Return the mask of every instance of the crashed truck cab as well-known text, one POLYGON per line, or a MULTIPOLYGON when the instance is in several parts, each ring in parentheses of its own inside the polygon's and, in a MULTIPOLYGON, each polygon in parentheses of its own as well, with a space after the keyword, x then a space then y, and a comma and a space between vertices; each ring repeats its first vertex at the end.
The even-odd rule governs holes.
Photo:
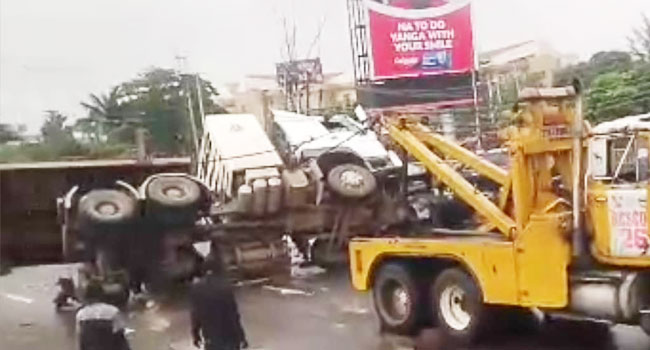
MULTIPOLYGON (((198 155, 196 172, 197 178, 209 188, 211 199, 209 216, 210 224, 201 227, 214 242, 218 242, 224 260, 242 270, 265 270, 286 258, 283 241, 287 233, 302 248, 303 254, 308 255, 309 249, 319 245, 308 242, 324 233, 328 238, 333 237, 326 231, 334 223, 343 199, 357 203, 372 195, 376 185, 374 176, 359 157, 346 152, 325 152, 333 146, 327 144, 316 157, 309 157, 298 164, 289 161, 286 165, 277 150, 286 151, 281 143, 276 148, 255 116, 244 114, 206 115, 202 143, 198 155)), ((310 129, 300 128, 315 123, 322 128, 317 119, 285 112, 293 122, 291 126, 295 137, 302 131, 310 136, 310 129)), ((366 207, 356 206, 351 225, 366 223, 372 213, 366 207)), ((276 123, 275 132, 280 131, 276 123)))
POLYGON ((587 203, 587 221, 592 237, 591 254, 600 262, 608 265, 638 267, 650 267, 650 242, 648 216, 649 173, 648 153, 650 145, 650 114, 622 118, 597 125, 591 130, 588 141, 589 155, 586 199, 587 203))

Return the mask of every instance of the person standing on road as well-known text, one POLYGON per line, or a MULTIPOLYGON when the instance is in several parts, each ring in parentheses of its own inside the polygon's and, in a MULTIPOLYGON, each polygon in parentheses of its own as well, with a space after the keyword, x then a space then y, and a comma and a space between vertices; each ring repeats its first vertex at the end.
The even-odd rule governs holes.
POLYGON ((213 245, 211 255, 206 263, 206 274, 201 280, 193 285, 190 296, 191 306, 191 320, 193 343, 199 349, 202 345, 205 350, 236 350, 249 348, 240 319, 240 316, 234 294, 216 246, 213 245))
POLYGON ((124 332, 125 323, 121 316, 118 308, 103 301, 105 294, 101 285, 97 283, 91 283, 86 287, 85 297, 86 305, 77 312, 76 319, 76 324, 78 336, 79 350, 131 350, 124 332))

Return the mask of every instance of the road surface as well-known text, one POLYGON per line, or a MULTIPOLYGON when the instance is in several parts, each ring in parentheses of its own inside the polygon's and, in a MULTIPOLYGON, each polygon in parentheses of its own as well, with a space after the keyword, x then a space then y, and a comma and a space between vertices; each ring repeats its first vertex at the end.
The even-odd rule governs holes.
MULTIPOLYGON (((368 295, 354 292, 344 271, 298 279, 278 278, 259 284, 237 287, 237 296, 252 349, 286 350, 323 349, 350 350, 413 350, 415 342, 419 349, 448 350, 448 347, 437 345, 439 338, 436 330, 425 330, 416 340, 378 335, 377 324, 368 295)), ((58 276, 74 274, 74 267, 58 265, 16 268, 8 275, 0 277, 0 350, 20 350, 31 349, 66 350, 75 349, 73 313, 69 312, 55 313, 51 301, 56 292, 55 283, 58 276)), ((638 328, 617 326, 610 332, 595 324, 565 322, 548 328, 540 334, 532 336, 503 335, 471 350, 581 350, 650 350, 650 340, 638 328)), ((189 322, 184 297, 180 294, 128 314, 128 327, 132 331, 128 336, 134 350, 193 350, 189 335, 189 322)))

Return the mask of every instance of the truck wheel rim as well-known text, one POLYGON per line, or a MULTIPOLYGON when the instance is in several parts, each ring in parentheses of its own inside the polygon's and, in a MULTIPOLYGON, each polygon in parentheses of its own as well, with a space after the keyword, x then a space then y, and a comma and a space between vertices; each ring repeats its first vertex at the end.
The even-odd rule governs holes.
POLYGON ((347 188, 353 189, 361 187, 364 183, 364 179, 362 175, 358 172, 354 170, 347 170, 341 174, 340 178, 343 185, 347 188))
POLYGON ((170 187, 164 190, 165 195, 171 198, 178 199, 184 197, 185 193, 182 188, 177 187, 173 186, 175 187, 170 187))
POLYGON ((406 289, 395 281, 387 286, 385 292, 385 305, 387 306, 387 310, 391 318, 395 319, 397 322, 401 322, 407 318, 411 305, 410 297, 406 289))
POLYGON ((109 202, 102 202, 97 205, 96 210, 101 214, 107 216, 112 216, 116 215, 118 211, 118 207, 113 203, 109 202))
POLYGON ((461 331, 467 328, 471 322, 471 315, 465 310, 466 298, 465 292, 460 287, 453 285, 454 286, 449 286, 443 290, 439 301, 440 311, 445 322, 448 326, 455 330, 461 331))

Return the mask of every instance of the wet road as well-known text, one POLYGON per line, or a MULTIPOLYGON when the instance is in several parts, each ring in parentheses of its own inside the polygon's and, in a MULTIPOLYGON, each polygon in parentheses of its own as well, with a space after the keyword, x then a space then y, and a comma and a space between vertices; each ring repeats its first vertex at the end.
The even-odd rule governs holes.
MULTIPOLYGON (((354 350, 399 350, 414 349, 413 340, 379 336, 369 296, 352 291, 345 273, 335 273, 300 279, 278 278, 263 284, 238 287, 237 294, 245 326, 252 349, 289 350, 319 349, 354 350)), ((74 349, 74 325, 72 313, 55 313, 51 303, 55 290, 54 284, 58 276, 74 273, 71 266, 40 266, 14 269, 10 275, 0 277, 0 350, 48 349, 74 349)), ((601 325, 562 322, 548 328, 539 335, 531 336, 504 335, 472 350, 548 350, 567 349, 614 350, 650 350, 650 340, 639 329, 631 327, 616 327, 610 332, 601 325)), ((128 316, 129 328, 134 331, 128 336, 134 350, 184 350, 193 349, 190 342, 188 317, 182 296, 158 303, 153 307, 131 312, 128 316)), ((439 340, 436 330, 426 330, 415 341, 419 349, 447 350, 448 347, 437 345, 439 340)))

